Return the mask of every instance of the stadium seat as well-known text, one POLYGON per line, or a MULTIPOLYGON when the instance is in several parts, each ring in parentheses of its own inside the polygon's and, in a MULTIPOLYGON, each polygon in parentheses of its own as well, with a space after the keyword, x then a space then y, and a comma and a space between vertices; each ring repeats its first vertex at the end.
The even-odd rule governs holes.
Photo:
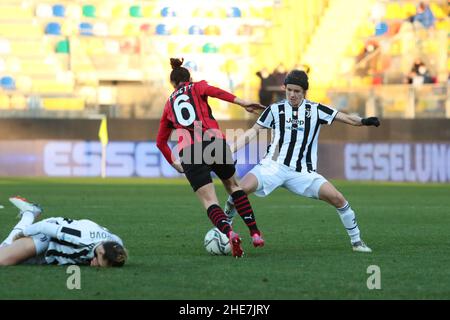
POLYGON ((79 24, 79 31, 80 35, 91 36, 93 35, 93 25, 91 23, 83 22, 79 24))
POLYGON ((79 27, 75 20, 71 19, 66 19, 63 23, 61 27, 61 34, 68 37, 73 36, 78 34, 78 27, 79 27))
POLYGON ((109 32, 108 31, 108 26, 106 23, 102 22, 96 22, 93 27, 93 34, 96 36, 108 36, 109 32))
POLYGON ((55 52, 58 53, 63 53, 67 54, 70 53, 70 44, 68 40, 60 40, 56 45, 55 52))
POLYGON ((136 5, 129 7, 129 13, 130 17, 137 18, 143 17, 142 16, 141 6, 136 5))
POLYGON ((140 26, 140 30, 141 32, 151 34, 152 32, 152 26, 150 24, 146 23, 140 26))
POLYGON ((189 35, 203 35, 203 31, 200 26, 196 25, 192 25, 189 29, 188 31, 189 35))
POLYGON ((126 17, 127 15, 127 8, 126 6, 121 4, 117 4, 117 5, 113 7, 111 14, 114 19, 126 17))
POLYGON ((126 36, 136 36, 140 34, 139 26, 133 23, 128 23, 123 30, 123 34, 126 36))
POLYGON ((227 17, 237 18, 241 18, 242 17, 242 13, 240 9, 241 8, 236 7, 232 7, 230 8, 229 8, 227 13, 227 17))
POLYGON ((74 4, 70 4, 67 6, 66 15, 67 17, 72 19, 75 20, 79 20, 82 16, 82 10, 78 5, 74 4))
POLYGON ((95 6, 91 5, 83 5, 82 10, 83 16, 91 18, 95 18, 96 16, 96 10, 95 6))
POLYGON ((219 48, 215 45, 211 43, 206 43, 202 48, 202 52, 205 53, 215 53, 219 52, 219 48))
POLYGON ((36 8, 35 13, 37 17, 42 18, 51 18, 53 14, 52 9, 52 7, 48 4, 41 3, 36 6, 36 8))
POLYGON ((221 34, 221 30, 219 26, 214 25, 210 25, 206 27, 205 26, 204 33, 206 35, 210 35, 217 36, 221 34))
POLYGON ((165 7, 161 9, 161 17, 174 17, 176 16, 176 12, 170 7, 165 7))
POLYGON ((377 36, 381 36, 388 32, 388 27, 387 23, 383 22, 380 22, 376 24, 375 29, 375 35, 377 36))
POLYGON ((60 4, 56 4, 52 6, 53 16, 58 17, 65 17, 65 9, 64 5, 60 4))
POLYGON ((13 94, 10 98, 10 109, 19 110, 23 110, 27 108, 27 101, 24 95, 16 93, 17 94, 13 94))
POLYGON ((15 90, 16 88, 15 81, 12 77, 8 76, 2 76, 4 77, 0 78, 0 87, 1 87, 6 90, 15 90))
POLYGON ((142 16, 145 18, 154 18, 159 17, 159 11, 155 9, 155 6, 153 5, 144 5, 142 8, 142 16))
POLYGON ((31 19, 34 15, 32 6, 16 5, 8 5, 8 1, 1 1, 0 8, 0 19, 22 20, 31 19))
POLYGON ((51 22, 47 24, 45 28, 45 33, 49 35, 61 35, 61 25, 57 22, 51 22))
POLYGON ((167 25, 163 24, 158 24, 156 27, 156 34, 159 35, 169 35, 170 33, 169 29, 168 29, 167 25))
POLYGON ((43 101, 43 108, 46 110, 63 110, 80 111, 84 110, 85 106, 85 104, 84 99, 80 98, 44 98, 43 101))
POLYGON ((0 108, 1 110, 5 110, 10 109, 10 97, 8 95, 1 93, 0 94, 0 108))

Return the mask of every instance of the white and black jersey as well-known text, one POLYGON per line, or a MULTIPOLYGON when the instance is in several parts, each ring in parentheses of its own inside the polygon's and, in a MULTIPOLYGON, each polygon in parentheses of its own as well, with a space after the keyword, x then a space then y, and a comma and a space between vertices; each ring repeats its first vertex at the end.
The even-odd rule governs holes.
POLYGON ((57 238, 51 238, 49 242, 48 248, 45 253, 45 259, 48 264, 59 264, 57 265, 69 264, 88 265, 94 257, 94 249, 101 243, 105 241, 114 241, 122 245, 124 244, 119 237, 113 234, 107 229, 92 221, 86 219, 80 220, 75 220, 58 217, 45 219, 45 221, 57 224, 62 227, 58 233, 57 238))
POLYGON ((321 125, 332 123, 338 111, 330 107, 304 99, 302 103, 299 107, 292 107, 286 100, 273 104, 266 109, 257 120, 258 124, 264 127, 272 129, 272 140, 265 158, 269 158, 279 163, 287 166, 299 172, 304 171, 315 171, 317 164, 317 154, 318 138, 321 125))

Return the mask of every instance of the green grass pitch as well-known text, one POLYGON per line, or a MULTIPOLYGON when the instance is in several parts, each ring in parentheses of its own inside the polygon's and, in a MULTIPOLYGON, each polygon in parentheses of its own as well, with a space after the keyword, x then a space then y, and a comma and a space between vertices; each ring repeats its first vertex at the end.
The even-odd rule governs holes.
MULTIPOLYGON (((129 263, 122 269, 81 268, 81 290, 68 290, 66 284, 68 277, 65 266, 24 266, 4 267, 0 269, 0 299, 243 299, 450 299, 450 236, 450 185, 344 182, 336 181, 335 185, 349 201, 356 213, 363 238, 374 251, 371 255, 351 252, 348 237, 335 210, 324 202, 298 197, 281 188, 266 198, 251 197, 258 223, 265 236, 266 244, 264 248, 252 248, 246 227, 240 219, 235 220, 235 229, 242 235, 245 252, 245 258, 235 259, 230 256, 211 256, 203 249, 203 237, 211 227, 209 219, 185 180, 111 179, 38 179, 10 178, 0 180, 0 203, 6 207, 0 210, 0 237, 4 238, 16 222, 17 210, 7 200, 10 195, 21 195, 41 204, 45 211, 45 217, 64 216, 76 219, 87 218, 102 224, 123 238, 130 254, 129 263), (379 266, 381 273, 381 289, 368 290, 367 279, 372 275, 366 271, 370 265, 379 266)), ((223 187, 215 185, 222 204, 226 196, 223 187)))

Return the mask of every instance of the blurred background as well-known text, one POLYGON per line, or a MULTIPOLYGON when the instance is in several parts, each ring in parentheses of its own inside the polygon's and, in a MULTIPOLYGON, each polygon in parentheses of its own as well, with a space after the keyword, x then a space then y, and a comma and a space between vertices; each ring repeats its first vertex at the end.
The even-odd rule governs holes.
MULTIPOLYGON (((141 1, 119 0, 1 0, 0 5, 0 139, 10 141, 3 148, 3 161, 0 155, 0 174, 36 174, 37 169, 15 170, 4 168, 18 162, 36 165, 43 156, 37 151, 30 156, 11 157, 11 150, 25 141, 39 150, 36 140, 96 140, 100 117, 108 117, 110 139, 118 141, 154 141, 165 100, 172 90, 169 81, 170 57, 183 57, 195 81, 204 79, 243 98, 257 100, 266 105, 285 97, 281 85, 287 72, 294 68, 306 70, 310 78, 309 99, 331 105, 339 110, 364 116, 378 116, 384 120, 383 134, 369 136, 366 132, 339 136, 341 142, 361 139, 408 142, 434 141, 449 142, 450 113, 449 90, 449 2, 442 0, 417 1, 411 0, 200 0, 145 0, 141 1)), ((210 98, 212 109, 222 128, 247 128, 256 119, 238 107, 210 98)), ((336 132, 328 134, 325 130, 325 142, 336 137, 336 132)), ((444 166, 450 161, 450 155, 444 160, 444 166)))

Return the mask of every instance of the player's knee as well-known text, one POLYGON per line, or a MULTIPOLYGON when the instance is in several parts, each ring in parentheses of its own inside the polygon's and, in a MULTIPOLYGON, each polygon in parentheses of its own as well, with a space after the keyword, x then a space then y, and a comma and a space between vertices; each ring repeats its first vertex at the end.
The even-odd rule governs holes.
POLYGON ((332 202, 335 207, 338 208, 342 208, 346 203, 347 202, 343 195, 339 192, 336 192, 333 196, 332 202))

